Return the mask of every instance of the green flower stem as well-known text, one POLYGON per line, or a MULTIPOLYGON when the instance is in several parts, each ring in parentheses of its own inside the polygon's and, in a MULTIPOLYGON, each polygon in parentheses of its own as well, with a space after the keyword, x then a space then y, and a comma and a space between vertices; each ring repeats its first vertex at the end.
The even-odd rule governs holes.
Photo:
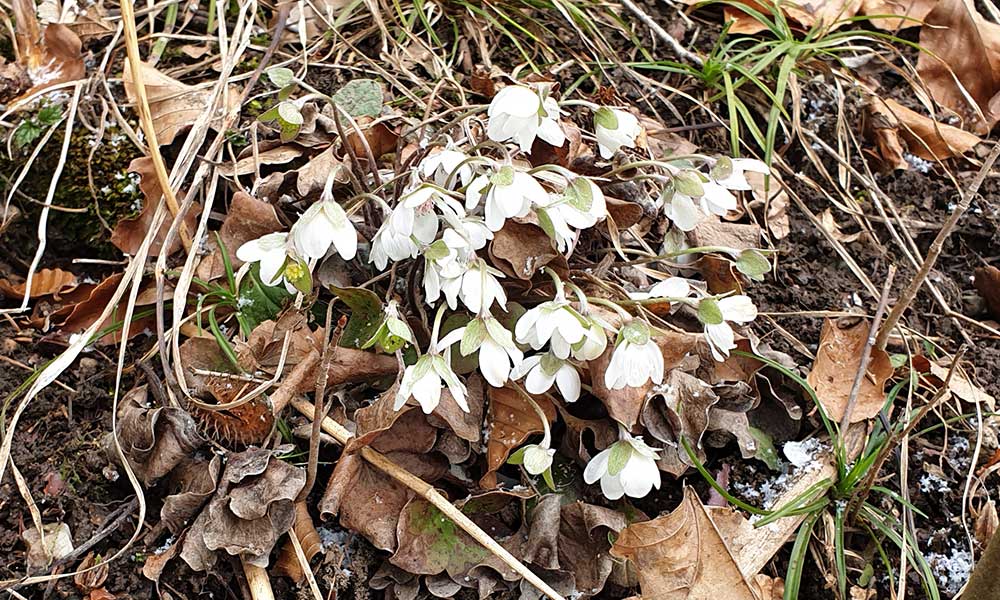
POLYGON ((607 307, 613 309, 621 318, 628 320, 632 318, 632 315, 617 303, 613 301, 602 298, 592 297, 588 297, 587 300, 592 304, 607 307))
POLYGON ((564 283, 556 272, 551 268, 545 265, 544 270, 548 276, 549 275, 553 282, 556 290, 556 299, 565 299, 565 294, 564 283))

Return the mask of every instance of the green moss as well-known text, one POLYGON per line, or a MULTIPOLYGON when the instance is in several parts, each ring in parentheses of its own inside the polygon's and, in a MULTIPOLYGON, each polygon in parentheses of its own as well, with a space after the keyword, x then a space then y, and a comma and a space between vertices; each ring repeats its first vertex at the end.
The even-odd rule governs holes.
MULTIPOLYGON (((132 216, 141 208, 141 194, 134 176, 126 173, 130 162, 141 155, 132 143, 116 128, 106 128, 101 145, 94 151, 92 147, 94 136, 87 128, 76 127, 72 133, 66 161, 53 197, 52 205, 69 208, 85 208, 86 212, 72 213, 55 210, 49 212, 48 235, 50 248, 58 247, 62 255, 113 258, 120 256, 120 252, 109 243, 110 233, 102 221, 112 228, 121 218, 132 216), (93 182, 92 191, 88 174, 88 164, 93 182)), ((59 160, 64 137, 61 128, 53 135, 32 165, 19 190, 39 202, 44 201, 59 160)), ((15 195, 30 226, 20 228, 25 239, 13 241, 11 248, 31 253, 34 248, 34 226, 42 210, 40 205, 15 195)), ((0 155, 0 173, 6 182, 14 181, 33 148, 29 147, 11 157, 0 155)))

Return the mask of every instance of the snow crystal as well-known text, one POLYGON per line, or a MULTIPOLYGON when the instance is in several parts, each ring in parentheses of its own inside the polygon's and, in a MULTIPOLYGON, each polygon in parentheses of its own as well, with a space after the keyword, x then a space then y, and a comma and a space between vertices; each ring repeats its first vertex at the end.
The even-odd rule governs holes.
POLYGON ((956 594, 967 581, 973 568, 973 558, 968 549, 957 549, 953 547, 950 555, 935 553, 929 553, 926 558, 932 569, 939 584, 943 590, 952 595, 956 594))
POLYGON ((933 163, 912 154, 904 153, 903 156, 904 160, 915 170, 924 174, 929 173, 933 165, 933 163))
POLYGON ((921 478, 919 483, 921 491, 925 493, 937 492, 940 493, 946 493, 951 491, 950 483, 949 482, 934 474, 930 473, 925 473, 921 478))

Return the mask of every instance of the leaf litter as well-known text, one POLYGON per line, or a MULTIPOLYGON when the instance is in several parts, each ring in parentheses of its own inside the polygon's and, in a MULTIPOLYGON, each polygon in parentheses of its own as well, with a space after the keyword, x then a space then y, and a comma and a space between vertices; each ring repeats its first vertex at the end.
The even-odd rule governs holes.
MULTIPOLYGON (((973 260, 942 259, 959 288, 942 295, 941 271, 921 270, 933 198, 910 198, 894 186, 916 176, 955 181, 951 194, 973 196, 967 219, 990 223, 969 185, 996 123, 996 14, 980 14, 970 2, 828 2, 804 6, 727 3, 715 50, 694 39, 679 63, 644 63, 632 54, 650 33, 668 44, 688 38, 690 18, 708 23, 700 5, 679 18, 659 8, 623 7, 640 18, 634 24, 574 4, 575 18, 539 17, 525 33, 546 60, 568 57, 571 72, 584 48, 619 66, 613 77, 575 80, 560 69, 514 70, 517 53, 496 41, 517 39, 503 24, 529 17, 520 10, 481 21, 488 12, 469 10, 458 16, 436 4, 358 14, 359 5, 338 2, 265 12, 267 28, 252 33, 236 12, 182 14, 169 6, 162 30, 124 60, 138 61, 143 90, 126 62, 101 63, 99 44, 113 32, 118 10, 15 2, 15 67, 8 99, 40 136, 9 150, 30 164, 55 150, 34 111, 68 98, 41 88, 99 82, 103 114, 96 124, 89 94, 79 121, 100 151, 105 128, 123 129, 146 156, 119 168, 138 173, 143 200, 139 215, 101 223, 115 260, 61 255, 50 246, 42 267, 24 259, 0 263, 0 287, 11 333, 2 329, 4 357, 37 347, 30 361, 9 358, 24 378, 68 346, 84 350, 114 392, 102 447, 106 456, 87 459, 110 481, 124 471, 152 529, 141 537, 94 527, 102 510, 87 518, 38 510, 31 494, 76 495, 73 469, 37 476, 23 446, 45 438, 23 421, 5 433, 4 462, 20 468, 2 500, 24 501, 16 560, 4 565, 4 585, 71 584, 92 599, 138 593, 107 575, 122 568, 121 552, 145 546, 140 573, 158 587, 196 594, 224 588, 254 599, 384 589, 387 597, 872 597, 900 581, 896 567, 915 572, 906 594, 954 595, 974 571, 973 565, 992 536, 982 484, 964 492, 955 483, 995 475, 994 395, 976 382, 990 380, 983 358, 997 352, 994 259, 981 245, 991 234, 956 230, 973 260), (907 317, 878 348, 870 343, 876 286, 889 262, 922 272, 928 297, 919 296, 907 317), (793 87, 793 100, 818 82, 834 90, 836 102, 811 101, 835 117, 836 128, 819 132, 844 156, 820 161, 813 121, 766 86, 793 87), (712 53, 735 51, 742 43, 784 34, 785 67, 728 70, 712 53), (924 522, 932 495, 971 502, 978 541, 943 534, 964 524, 924 522), (779 151, 756 131, 734 131, 743 148, 725 145, 720 116, 767 125, 768 119, 786 135, 779 151), (829 275, 810 227, 852 268, 853 279, 829 275), (909 535, 908 568, 877 560, 879 546, 909 535), (322 61, 301 70, 296 62, 322 47, 357 71, 337 73, 322 61), (918 26, 921 51, 900 61, 910 49, 897 38, 871 35, 868 26, 892 32, 918 26), (459 32, 460 62, 441 61, 443 21, 459 32), (683 98, 667 101, 650 74, 666 73, 683 98), (920 443, 920 463, 899 465, 893 451, 920 443), (805 35, 844 61, 821 60, 800 44, 805 35), (884 485, 878 474, 911 472, 911 486, 884 485), (410 56, 396 74, 381 68, 384 56, 410 56), (983 465, 932 446, 970 449, 983 465), (6 310, 7 302, 31 301, 30 313, 6 310), (899 515, 917 517, 918 526, 896 530, 899 515), (573 33, 535 38, 534 26, 573 33), (236 68, 242 74, 220 82, 216 73, 236 68)), ((2 235, 24 241, 7 217, 65 207, 11 191, 2 235)), ((86 164, 84 193, 94 194, 103 176, 86 164)), ((45 380, 66 386, 67 364, 55 362, 45 380)), ((907 307, 898 287, 881 298, 882 308, 907 307)), ((43 401, 12 389, 19 413, 43 401)), ((161 21, 122 19, 127 36, 161 21)), ((73 403, 51 414, 74 421, 73 403)))

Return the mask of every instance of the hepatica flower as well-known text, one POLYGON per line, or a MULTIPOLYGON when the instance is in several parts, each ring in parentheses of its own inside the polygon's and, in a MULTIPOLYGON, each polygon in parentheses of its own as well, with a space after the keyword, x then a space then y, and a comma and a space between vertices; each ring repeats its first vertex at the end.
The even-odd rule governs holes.
POLYGON ((258 262, 261 280, 267 285, 275 286, 283 283, 288 291, 294 294, 297 290, 307 294, 312 288, 311 274, 308 265, 296 255, 290 246, 289 233, 277 232, 268 234, 243 244, 237 249, 236 256, 241 260, 248 263, 258 262))
POLYGON ((544 91, 540 93, 526 86, 512 85, 504 88, 494 97, 488 109, 488 119, 487 135, 491 140, 502 143, 512 139, 523 152, 529 152, 536 137, 540 138, 554 146, 561 147, 565 141, 565 135, 558 122, 559 110, 557 102, 544 91))
POLYGON ((711 175, 717 184, 729 190, 751 190, 752 188, 746 178, 745 172, 749 171, 767 175, 770 171, 764 162, 755 159, 720 157, 711 170, 711 175))
POLYGON ((461 151, 449 139, 449 144, 444 148, 429 154, 419 163, 418 170, 421 176, 443 188, 454 189, 459 183, 463 186, 468 185, 473 176, 473 169, 467 154, 461 151))
POLYGON ((649 326, 643 321, 637 319, 629 322, 620 330, 618 342, 612 354, 611 359, 605 372, 605 384, 608 389, 613 390, 629 387, 639 387, 650 381, 656 384, 662 383, 664 372, 664 362, 662 353, 652 336, 649 326))
POLYGON ((548 200, 548 194, 538 181, 530 174, 516 169, 510 165, 503 165, 489 174, 481 175, 472 181, 466 191, 466 209, 472 210, 484 200, 485 204, 484 212, 487 226, 494 232, 502 228, 506 219, 526 216, 533 204, 545 204, 548 200))
POLYGON ((336 247, 337 251, 344 260, 350 260, 355 257, 357 250, 357 234, 344 209, 335 201, 331 190, 333 179, 331 176, 327 181, 326 187, 319 201, 310 206, 293 226, 290 234, 296 249, 304 257, 310 259, 323 259, 332 245, 336 247))
POLYGON ((490 315, 486 314, 472 320, 465 326, 452 331, 442 339, 439 345, 440 350, 447 348, 460 341, 459 349, 463 356, 468 356, 478 351, 478 357, 480 370, 486 380, 494 387, 503 387, 509 379, 512 369, 518 367, 523 359, 523 354, 514 343, 511 333, 496 319, 490 315))
POLYGON ((655 284, 646 292, 633 292, 628 295, 633 299, 642 300, 656 298, 667 298, 678 299, 687 298, 691 293, 691 289, 690 285, 686 279, 678 277, 670 277, 655 284))
POLYGON ((539 350, 547 343, 551 343, 552 352, 557 358, 564 359, 568 358, 573 346, 583 341, 587 331, 586 327, 577 313, 566 299, 557 294, 555 299, 541 304, 527 311, 519 319, 515 326, 515 335, 518 342, 530 344, 533 349, 539 350))
POLYGON ((601 157, 609 160, 621 147, 634 148, 636 139, 643 130, 637 118, 627 111, 605 107, 601 107, 594 114, 595 135, 597 140, 601 157))
POLYGON ((705 335, 711 349, 714 358, 718 361, 722 361, 729 356, 729 352, 736 347, 734 331, 729 323, 733 322, 742 324, 752 322, 757 317, 757 310, 750 298, 744 295, 735 295, 717 299, 709 297, 701 300, 698 306, 698 319, 703 325, 705 335))
POLYGON ((546 392, 555 384, 565 401, 574 402, 579 398, 581 387, 581 380, 578 371, 569 361, 561 359, 550 353, 546 353, 525 358, 519 366, 513 369, 510 375, 512 379, 516 380, 526 376, 524 384, 527 391, 532 394, 541 394, 546 392))
POLYGON ((658 450, 646 445, 640 437, 633 437, 620 426, 620 440, 596 455, 587 465, 584 472, 584 479, 587 484, 592 484, 599 480, 602 492, 609 500, 618 500, 624 495, 634 498, 641 498, 647 495, 653 487, 659 489, 661 481, 659 470, 657 466, 658 450))
POLYGON ((705 178, 695 170, 685 170, 675 175, 673 182, 664 189, 661 198, 666 216, 682 231, 691 231, 708 214, 723 216, 728 212, 737 208, 737 200, 726 188, 713 181, 705 178))
POLYGON ((566 251, 573 236, 572 228, 585 229, 592 227, 600 220, 607 216, 606 201, 601 189, 586 177, 577 177, 568 183, 562 194, 550 194, 544 202, 536 202, 535 210, 541 227, 551 237, 555 240, 560 251, 566 251))
POLYGON ((469 409, 466 398, 466 387, 452 370, 445 358, 432 351, 420 357, 414 364, 405 369, 394 403, 394 410, 399 410, 411 397, 417 401, 425 414, 430 414, 439 405, 443 384, 448 386, 449 391, 461 409, 468 413, 469 409))

